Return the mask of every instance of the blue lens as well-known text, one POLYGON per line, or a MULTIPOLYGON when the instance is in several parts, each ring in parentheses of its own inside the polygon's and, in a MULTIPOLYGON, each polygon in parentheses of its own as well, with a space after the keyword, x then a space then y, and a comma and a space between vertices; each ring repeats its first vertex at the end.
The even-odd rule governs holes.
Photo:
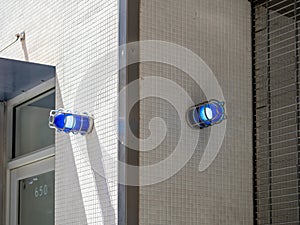
POLYGON ((211 122, 213 123, 217 123, 221 121, 222 119, 223 121, 224 115, 224 109, 222 105, 218 104, 217 104, 213 103, 215 104, 210 104, 210 107, 212 111, 212 115, 211 122))
POLYGON ((208 125, 210 125, 212 121, 211 120, 213 117, 213 110, 211 108, 210 104, 206 104, 202 106, 200 106, 199 111, 199 120, 200 124, 202 122, 203 124, 203 122, 208 125))
POLYGON ((52 121, 50 118, 49 122, 51 126, 49 127, 54 128, 55 128, 59 131, 62 131, 66 133, 72 132, 75 133, 87 134, 85 133, 90 132, 91 128, 93 125, 93 121, 90 121, 92 118, 87 115, 83 115, 77 114, 66 113, 62 111, 52 111, 57 114, 53 114, 54 119, 52 121))
POLYGON ((62 129, 62 131, 66 132, 70 132, 72 130, 74 122, 74 119, 72 114, 66 114, 63 113, 56 115, 54 119, 54 124, 57 128, 62 129))
POLYGON ((199 127, 200 129, 211 126, 215 124, 220 123, 225 117, 224 103, 223 102, 219 102, 215 100, 211 100, 211 101, 204 103, 198 105, 190 108, 188 112, 187 117, 189 124, 193 127, 199 127))
POLYGON ((87 116, 82 116, 82 126, 81 131, 87 132, 90 126, 90 124, 89 117, 87 116))
POLYGON ((74 123, 74 118, 72 114, 65 114, 65 127, 63 131, 65 132, 69 132, 73 129, 74 123))
POLYGON ((63 129, 65 125, 65 114, 58 114, 58 115, 54 117, 54 122, 53 122, 56 127, 60 129, 63 129))
POLYGON ((79 115, 74 115, 75 120, 75 124, 73 128, 73 130, 78 131, 80 130, 82 122, 81 121, 81 116, 79 115))
POLYGON ((71 131, 77 132, 81 131, 84 133, 88 131, 90 127, 90 120, 88 116, 75 115, 62 113, 57 115, 54 118, 54 122, 53 122, 56 127, 67 133, 71 131))

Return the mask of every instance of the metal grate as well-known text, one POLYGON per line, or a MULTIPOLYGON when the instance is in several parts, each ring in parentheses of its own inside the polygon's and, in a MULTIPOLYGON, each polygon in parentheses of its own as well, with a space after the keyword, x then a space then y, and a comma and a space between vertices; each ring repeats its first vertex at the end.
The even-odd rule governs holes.
POLYGON ((255 204, 255 212, 256 224, 263 225, 271 224, 300 225, 300 105, 299 101, 300 93, 299 61, 300 35, 300 0, 252 0, 253 45, 253 77, 254 119, 254 165, 255 169, 254 176, 255 194, 254 198, 255 204))

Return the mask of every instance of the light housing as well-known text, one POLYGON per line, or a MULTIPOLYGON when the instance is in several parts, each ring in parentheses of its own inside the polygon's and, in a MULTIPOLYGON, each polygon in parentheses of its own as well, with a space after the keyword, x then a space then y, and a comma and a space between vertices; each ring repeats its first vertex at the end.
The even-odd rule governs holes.
POLYGON ((74 113, 69 110, 62 109, 58 109, 56 110, 52 110, 50 111, 49 122, 49 127, 55 129, 59 132, 78 134, 84 135, 89 133, 91 132, 93 128, 94 120, 93 116, 92 116, 85 112, 83 113, 74 112, 74 113))
POLYGON ((191 107, 188 109, 187 116, 187 120, 190 126, 193 128, 201 129, 221 123, 226 118, 224 105, 225 103, 212 99, 214 100, 207 101, 191 107))

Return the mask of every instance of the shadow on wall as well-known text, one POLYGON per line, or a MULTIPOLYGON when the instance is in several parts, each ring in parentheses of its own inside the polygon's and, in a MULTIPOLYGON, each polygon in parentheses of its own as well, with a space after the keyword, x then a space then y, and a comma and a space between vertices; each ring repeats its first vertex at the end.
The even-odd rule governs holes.
MULTIPOLYGON (((55 224, 60 224, 64 221, 68 221, 69 224, 88 224, 85 211, 83 202, 83 198, 80 187, 79 178, 77 172, 70 136, 62 134, 60 135, 56 135, 55 148, 56 153, 55 154, 55 224), (70 204, 70 198, 73 203, 75 202, 76 204, 70 204)), ((61 96, 60 86, 57 81, 56 86, 56 94, 57 102, 60 107, 63 107, 63 102, 61 96)))
POLYGON ((59 141, 64 143, 60 150, 64 153, 59 154, 58 151, 59 147, 56 149, 55 164, 60 164, 60 168, 59 171, 55 171, 56 175, 59 174, 59 178, 56 179, 55 192, 55 221, 58 225, 62 221, 68 221, 69 224, 88 224, 83 202, 83 197, 81 193, 81 190, 75 162, 70 137, 69 135, 60 135, 59 141), (71 176, 72 188, 65 188, 58 180, 67 180, 67 186, 70 186, 70 181, 68 181, 71 176), (70 204, 69 199, 72 199, 72 203, 75 203, 75 205, 70 204), (66 213, 66 211, 71 211, 71 213, 66 213), (58 158, 60 158, 60 161, 62 162, 58 162, 58 158), (64 208, 64 211, 59 209, 64 208), (63 156, 59 155, 63 154, 63 156), (61 165, 64 164, 64 166, 61 165))
POLYGON ((86 140, 88 153, 90 164, 94 173, 95 177, 98 194, 100 201, 103 219, 104 225, 112 225, 112 221, 115 221, 115 213, 114 209, 112 205, 109 191, 107 181, 105 174, 105 171, 103 165, 103 158, 100 144, 99 142, 97 133, 95 129, 93 129, 92 133, 86 136, 86 140))
POLYGON ((26 39, 22 40, 21 41, 22 48, 24 55, 25 61, 29 61, 29 57, 27 47, 25 40, 26 39))
MULTIPOLYGON (((56 186, 56 190, 58 190, 56 198, 58 202, 56 208, 64 207, 60 204, 63 204, 66 208, 70 207, 70 199, 72 204, 76 203, 70 208, 76 212, 72 211, 71 215, 67 215, 66 210, 56 210, 58 215, 62 211, 63 215, 59 215, 60 218, 58 222, 63 218, 68 220, 69 223, 71 219, 77 222, 73 224, 88 224, 90 220, 99 219, 99 215, 95 215, 95 219, 91 212, 86 211, 84 202, 85 203, 91 199, 84 199, 88 196, 82 193, 82 188, 80 183, 80 179, 84 179, 83 177, 79 178, 78 169, 83 167, 91 170, 95 179, 89 179, 88 182, 94 182, 96 183, 91 185, 96 187, 100 205, 97 206, 101 208, 103 225, 115 225, 116 215, 112 205, 107 181, 105 177, 105 171, 103 165, 103 158, 101 148, 95 128, 90 134, 85 137, 86 141, 86 149, 88 157, 80 158, 87 161, 76 160, 73 147, 72 146, 71 134, 65 134, 59 135, 56 144, 57 144, 56 151, 56 164, 60 170, 56 172, 59 174, 58 181, 59 179, 68 180, 69 177, 75 177, 72 181, 72 191, 71 191, 63 186, 61 187, 56 186), (84 165, 78 165, 78 162, 82 163, 84 165), (64 162, 60 161, 62 158, 64 162)), ((62 99, 59 84, 57 84, 57 98, 60 104, 59 103, 60 108, 64 106, 62 99)), ((85 149, 81 149, 78 151, 84 151, 85 149)), ((60 183, 56 182, 59 186, 60 183)), ((78 138, 81 138, 78 134, 78 138)), ((85 189, 89 187, 84 187, 85 189)))

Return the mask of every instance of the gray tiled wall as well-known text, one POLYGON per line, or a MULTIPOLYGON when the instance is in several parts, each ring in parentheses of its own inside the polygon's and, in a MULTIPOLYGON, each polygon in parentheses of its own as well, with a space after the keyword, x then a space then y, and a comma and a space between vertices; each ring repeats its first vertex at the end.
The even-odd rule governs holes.
MULTIPOLYGON (((198 131, 200 138, 195 153, 189 162, 176 175, 161 183, 140 187, 140 225, 164 225, 168 224, 177 225, 218 225, 253 225, 252 174, 252 110, 251 77, 251 34, 250 3, 245 0, 167 0, 162 1, 154 0, 142 0, 140 15, 140 36, 142 40, 154 39, 176 43, 191 50, 198 55, 209 65, 219 82, 224 94, 228 118, 226 135, 221 149, 217 157, 209 168, 203 172, 199 172, 199 163, 211 129, 198 131)), ((177 144, 180 134, 180 119, 175 108, 166 101, 155 97, 151 97, 141 101, 140 108, 140 134, 142 138, 147 138, 150 134, 148 126, 150 120, 154 117, 160 117, 165 120, 168 131, 166 137, 162 143, 151 151, 140 153, 140 165, 147 165, 159 162, 169 156, 177 144)), ((140 65, 140 77, 158 76, 173 80, 184 88, 195 102, 206 101, 205 96, 189 75, 169 65, 148 62, 140 65)), ((146 147, 140 141, 141 148, 146 147)))

